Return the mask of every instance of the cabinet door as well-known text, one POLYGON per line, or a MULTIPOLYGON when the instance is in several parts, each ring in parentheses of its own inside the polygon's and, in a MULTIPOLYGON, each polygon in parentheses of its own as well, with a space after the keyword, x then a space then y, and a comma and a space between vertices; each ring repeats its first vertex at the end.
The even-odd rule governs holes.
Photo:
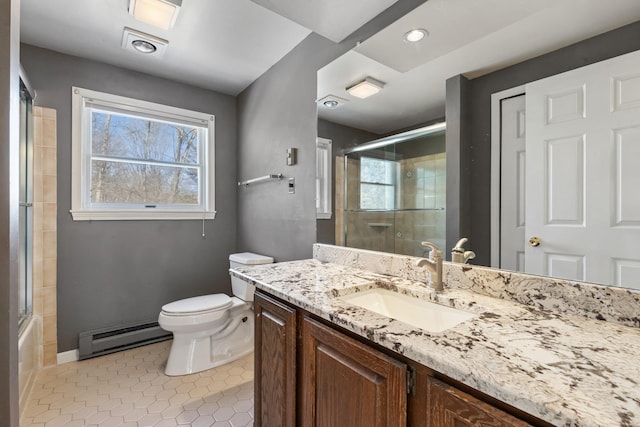
POLYGON ((296 385, 296 310, 264 294, 256 292, 254 300, 255 316, 255 389, 254 414, 256 427, 295 427, 296 385))
POLYGON ((302 363, 302 427, 395 427, 406 426, 406 403, 407 399, 406 376, 407 369, 405 365, 367 346, 305 316, 302 323, 303 356, 302 363))
POLYGON ((464 427, 468 426, 479 427, 522 427, 531 425, 518 419, 495 407, 463 392, 454 387, 434 379, 430 378, 428 382, 428 389, 429 427, 464 427))

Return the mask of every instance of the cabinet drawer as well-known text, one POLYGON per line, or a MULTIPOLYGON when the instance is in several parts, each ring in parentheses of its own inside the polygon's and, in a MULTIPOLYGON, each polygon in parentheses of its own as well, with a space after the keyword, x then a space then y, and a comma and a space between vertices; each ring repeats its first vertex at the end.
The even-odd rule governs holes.
POLYGON ((434 378, 428 378, 428 397, 429 427, 530 427, 531 425, 514 417, 509 414, 454 387, 444 383, 434 378))

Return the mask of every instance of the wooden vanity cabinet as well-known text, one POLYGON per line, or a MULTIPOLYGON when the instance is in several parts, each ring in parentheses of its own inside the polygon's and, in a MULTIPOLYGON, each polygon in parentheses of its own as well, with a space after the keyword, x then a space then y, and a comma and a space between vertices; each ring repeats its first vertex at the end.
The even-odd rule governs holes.
POLYGON ((254 415, 256 427, 405 427, 505 427, 550 426, 546 423, 460 384, 458 388, 455 381, 450 381, 427 367, 390 352, 349 333, 340 331, 326 322, 317 320, 305 312, 260 291, 255 292, 255 384, 254 415))
POLYGON ((301 410, 301 427, 332 427, 339 426, 362 427, 403 427, 407 425, 406 416, 407 388, 407 366, 400 362, 374 349, 304 315, 302 319, 301 410))
POLYGON ((532 425, 513 416, 452 386, 434 378, 428 378, 428 427, 527 427, 532 425))
POLYGON ((297 317, 295 309, 263 293, 256 292, 254 299, 255 327, 255 343, 254 362, 255 366, 254 387, 255 392, 254 401, 254 418, 256 426, 271 427, 296 427, 296 421, 296 323, 297 317))

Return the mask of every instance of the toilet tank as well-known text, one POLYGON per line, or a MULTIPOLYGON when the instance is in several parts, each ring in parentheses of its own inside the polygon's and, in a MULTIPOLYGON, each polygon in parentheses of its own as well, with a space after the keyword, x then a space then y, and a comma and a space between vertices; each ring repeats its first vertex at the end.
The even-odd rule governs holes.
MULTIPOLYGON (((248 252, 232 254, 229 256, 230 268, 240 267, 246 265, 256 265, 273 263, 274 259, 271 257, 248 252)), ((253 301, 255 287, 247 282, 232 275, 231 277, 232 289, 233 295, 245 301, 253 301)))

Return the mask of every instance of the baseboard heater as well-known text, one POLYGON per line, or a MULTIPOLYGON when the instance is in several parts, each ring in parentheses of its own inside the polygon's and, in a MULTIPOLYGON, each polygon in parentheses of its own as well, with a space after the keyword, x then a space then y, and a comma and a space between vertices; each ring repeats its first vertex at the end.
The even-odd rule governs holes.
POLYGON ((164 330, 159 327, 158 322, 152 321, 105 328, 82 332, 79 335, 79 359, 81 360, 95 357, 170 339, 172 338, 172 333, 164 330))

